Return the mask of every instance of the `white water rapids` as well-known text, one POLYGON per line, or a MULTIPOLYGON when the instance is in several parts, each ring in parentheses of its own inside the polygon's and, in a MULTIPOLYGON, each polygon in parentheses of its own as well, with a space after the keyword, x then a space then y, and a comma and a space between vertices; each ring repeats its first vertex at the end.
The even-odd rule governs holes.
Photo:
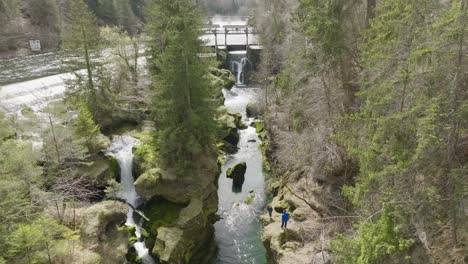
POLYGON ((138 255, 142 260, 144 264, 154 264, 155 262, 149 254, 149 251, 142 239, 141 228, 141 223, 136 223, 134 217, 134 208, 137 208, 140 203, 138 195, 135 190, 133 172, 132 174, 133 160, 133 151, 132 153, 133 146, 140 144, 140 141, 132 137, 124 135, 125 136, 115 136, 110 147, 107 149, 106 153, 116 158, 120 167, 121 183, 123 187, 119 194, 121 198, 125 199, 127 203, 134 207, 130 207, 127 216, 126 226, 135 226, 135 234, 138 239, 138 241, 133 245, 138 255))

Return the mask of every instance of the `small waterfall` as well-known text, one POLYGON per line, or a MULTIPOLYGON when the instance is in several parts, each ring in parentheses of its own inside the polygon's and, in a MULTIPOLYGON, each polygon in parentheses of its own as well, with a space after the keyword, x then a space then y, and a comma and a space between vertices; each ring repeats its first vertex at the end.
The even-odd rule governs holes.
POLYGON ((135 234, 138 239, 138 241, 133 245, 138 255, 142 260, 144 264, 154 264, 156 263, 150 255, 148 249, 145 244, 141 234, 141 223, 136 223, 133 215, 134 211, 133 208, 137 208, 140 203, 138 195, 136 192, 134 184, 134 178, 132 173, 133 159, 133 154, 132 150, 133 146, 140 144, 140 141, 132 137, 123 135, 125 136, 115 136, 111 145, 107 150, 105 154, 115 157, 119 163, 121 176, 121 182, 123 186, 123 190, 118 194, 121 198, 125 199, 127 203, 131 205, 127 217, 126 226, 135 226, 135 234))
POLYGON ((246 57, 242 57, 239 62, 235 60, 231 61, 231 71, 236 74, 236 86, 242 86, 246 84, 245 81, 245 74, 248 69, 247 65, 248 67, 249 65, 252 69, 252 64, 248 58, 246 57))

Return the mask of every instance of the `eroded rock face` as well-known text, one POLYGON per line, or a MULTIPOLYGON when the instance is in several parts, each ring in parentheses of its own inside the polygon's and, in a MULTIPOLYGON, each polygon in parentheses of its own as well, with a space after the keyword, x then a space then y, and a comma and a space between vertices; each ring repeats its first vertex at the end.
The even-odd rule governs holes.
POLYGON ((124 263, 129 245, 129 236, 127 230, 122 227, 127 219, 128 206, 122 202, 114 201, 104 201, 88 208, 83 212, 80 229, 80 239, 83 247, 100 255, 103 264, 124 263))
POLYGON ((242 162, 227 170, 226 175, 229 178, 233 179, 233 185, 237 187, 241 187, 245 180, 245 174, 247 167, 246 162, 242 162))
POLYGON ((213 237, 214 231, 213 225, 218 207, 217 189, 215 184, 218 176, 218 168, 215 150, 212 154, 204 157, 197 163, 197 168, 192 169, 189 175, 176 175, 165 170, 151 169, 142 174, 135 183, 137 191, 141 197, 148 202, 140 209, 151 215, 150 220, 146 225, 151 226, 149 241, 154 241, 154 245, 147 242, 153 255, 160 257, 162 264, 208 263, 211 256, 215 253, 215 249, 213 237), (164 216, 162 212, 158 213, 154 210, 155 214, 151 214, 151 208, 157 208, 156 203, 164 200, 172 206, 179 206, 180 210, 168 216, 164 216))
POLYGON ((169 201, 180 204, 189 204, 191 197, 186 188, 191 188, 196 184, 192 178, 183 178, 177 177, 172 173, 166 172, 159 169, 150 169, 142 174, 135 183, 136 190, 139 195, 147 201, 156 196, 160 196, 169 201))

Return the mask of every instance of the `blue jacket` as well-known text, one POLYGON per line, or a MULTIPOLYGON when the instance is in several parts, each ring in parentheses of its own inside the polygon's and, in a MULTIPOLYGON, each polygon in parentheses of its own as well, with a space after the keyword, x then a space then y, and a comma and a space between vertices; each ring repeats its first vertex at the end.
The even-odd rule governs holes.
POLYGON ((282 214, 282 221, 288 221, 289 219, 289 213, 285 212, 282 214))

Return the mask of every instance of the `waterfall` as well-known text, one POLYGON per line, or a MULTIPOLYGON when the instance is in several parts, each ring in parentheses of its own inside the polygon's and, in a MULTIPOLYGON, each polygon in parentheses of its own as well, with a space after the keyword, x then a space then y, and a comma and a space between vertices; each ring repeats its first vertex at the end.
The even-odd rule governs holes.
POLYGON ((236 86, 240 86, 245 85, 245 73, 247 70, 247 65, 251 65, 249 66, 252 67, 252 63, 250 61, 247 57, 244 57, 239 60, 241 61, 232 61, 231 64, 231 71, 234 73, 236 73, 236 86))
POLYGON ((132 173, 133 159, 133 151, 132 153, 133 146, 140 144, 140 141, 132 137, 123 135, 125 136, 115 136, 111 145, 105 153, 116 158, 120 166, 121 182, 124 188, 120 191, 119 196, 132 206, 128 211, 126 225, 135 227, 135 234, 138 240, 138 241, 134 243, 134 247, 138 255, 142 260, 144 264, 155 264, 155 262, 149 253, 149 251, 145 244, 141 234, 141 223, 136 223, 133 215, 134 209, 132 208, 137 208, 140 203, 140 201, 134 185, 134 178, 132 173))

